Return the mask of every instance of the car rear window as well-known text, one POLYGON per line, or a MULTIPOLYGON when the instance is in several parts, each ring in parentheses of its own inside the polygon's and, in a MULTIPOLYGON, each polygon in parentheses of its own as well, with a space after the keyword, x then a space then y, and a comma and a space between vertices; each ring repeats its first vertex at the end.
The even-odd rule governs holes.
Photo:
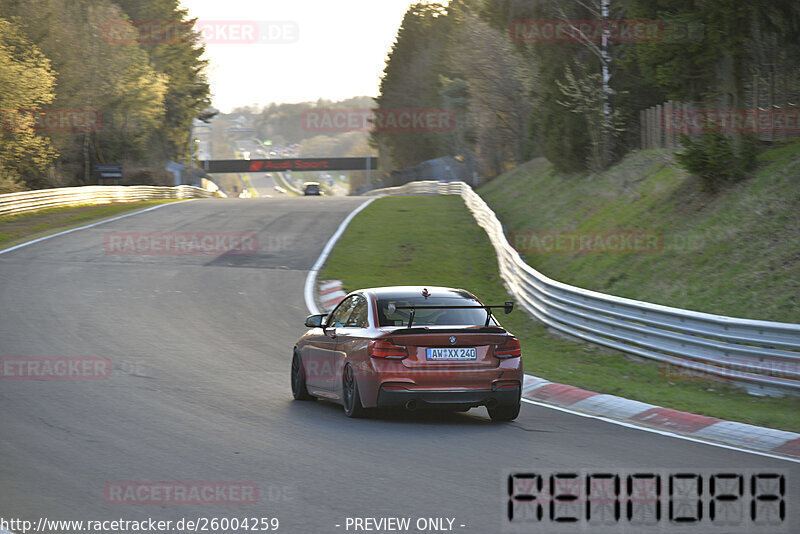
MULTIPOLYGON (((480 302, 475 299, 455 296, 441 297, 432 296, 427 298, 420 296, 386 298, 377 300, 378 316, 380 326, 402 326, 407 324, 411 310, 405 309, 396 309, 391 313, 389 305, 393 303, 395 307, 415 305, 420 306, 481 306, 480 302)), ((462 325, 472 326, 485 324, 487 312, 482 309, 418 309, 415 313, 413 326, 462 325)), ((489 324, 496 325, 495 321, 489 324)))

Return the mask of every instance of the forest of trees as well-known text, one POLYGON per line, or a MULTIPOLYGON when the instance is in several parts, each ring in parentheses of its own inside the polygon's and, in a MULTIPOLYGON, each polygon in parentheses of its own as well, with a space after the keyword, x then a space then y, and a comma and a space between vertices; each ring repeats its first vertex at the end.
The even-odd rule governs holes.
MULTIPOLYGON (((450 108, 457 114, 457 126, 448 132, 373 132, 371 142, 379 149, 385 165, 402 169, 439 156, 473 153, 481 176, 489 179, 510 167, 537 156, 544 156, 562 172, 580 172, 605 168, 639 145, 639 111, 669 100, 690 103, 701 109, 753 109, 754 79, 766 80, 773 90, 772 106, 797 110, 800 93, 800 2, 789 0, 754 2, 733 0, 454 0, 448 4, 418 3, 407 11, 386 65, 377 102, 379 108, 450 108), (539 27, 529 21, 560 22, 570 30, 580 30, 578 21, 625 20, 657 21, 658 33, 642 39, 594 39, 573 31, 573 38, 547 40, 532 32, 539 27)), ((733 152, 751 146, 732 135, 730 141, 733 152)))
MULTIPOLYGON (((189 127, 194 118, 207 119, 210 115, 210 91, 204 72, 203 47, 177 0, 3 0, 0 4, 0 192, 94 183, 90 168, 97 163, 123 163, 141 169, 161 170, 168 159, 182 160, 189 151, 189 127), (187 29, 181 38, 141 40, 132 21, 152 21, 187 29)), ((149 176, 145 171, 137 181, 146 182, 149 176)))
MULTIPOLYGON (((369 145, 369 132, 365 129, 351 129, 345 128, 338 131, 323 131, 305 126, 304 115, 309 112, 331 110, 353 111, 357 113, 374 108, 374 98, 366 96, 358 96, 338 101, 333 101, 320 98, 315 102, 285 103, 272 103, 266 106, 251 105, 234 108, 229 114, 218 114, 212 122, 217 126, 220 122, 230 127, 235 123, 253 131, 240 134, 245 137, 253 136, 262 141, 270 140, 275 147, 284 147, 295 144, 300 145, 298 155, 302 157, 343 157, 373 155, 375 151, 369 145)), ((219 136, 216 140, 216 147, 228 144, 225 136, 219 136)))
MULTIPOLYGON (((749 2, 733 0, 453 0, 449 3, 422 2, 409 7, 391 50, 375 102, 359 97, 350 101, 274 105, 260 109, 240 109, 252 117, 257 136, 283 144, 302 143, 310 152, 365 153, 367 148, 362 130, 334 135, 304 131, 299 116, 310 107, 446 110, 455 119, 450 129, 373 130, 368 142, 381 156, 383 170, 410 167, 441 156, 473 156, 479 175, 488 180, 509 168, 537 156, 544 156, 562 172, 601 171, 640 145, 639 112, 670 99, 699 109, 796 109, 800 100, 800 1, 749 2), (598 39, 579 32, 581 21, 656 21, 658 33, 637 39, 598 39), (542 39, 535 21, 557 23, 567 28, 572 39, 542 39)), ((193 119, 213 116, 202 45, 178 0, 3 0, 0 4, 0 192, 93 183, 92 164, 123 163, 131 168, 160 170, 168 159, 184 161, 189 149, 189 129, 193 119), (136 35, 134 21, 160 21, 188 28, 180 40, 117 39, 116 35, 136 35)), ((682 140, 688 152, 682 161, 702 174, 713 159, 712 175, 732 157, 746 166, 755 144, 744 134, 682 140)), ((147 184, 148 172, 142 171, 135 180, 147 184)))
POLYGON ((304 126, 303 113, 315 110, 367 110, 375 107, 374 100, 366 96, 356 96, 340 101, 321 99, 314 102, 272 104, 259 108, 254 106, 235 108, 229 116, 245 116, 255 131, 255 135, 260 139, 270 139, 276 145, 282 146, 296 144, 301 144, 301 155, 310 157, 317 156, 365 156, 370 150, 367 141, 367 132, 358 130, 337 132, 318 132, 304 126))

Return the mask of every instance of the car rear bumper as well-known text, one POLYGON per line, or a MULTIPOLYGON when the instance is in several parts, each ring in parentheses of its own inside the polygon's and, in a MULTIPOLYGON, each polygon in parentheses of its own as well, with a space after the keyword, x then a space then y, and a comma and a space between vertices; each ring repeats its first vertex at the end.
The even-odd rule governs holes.
POLYGON ((378 407, 410 407, 409 402, 414 408, 427 405, 434 406, 471 407, 483 406, 510 405, 518 403, 520 399, 520 387, 491 390, 420 390, 386 389, 382 387, 379 391, 377 403, 378 407))

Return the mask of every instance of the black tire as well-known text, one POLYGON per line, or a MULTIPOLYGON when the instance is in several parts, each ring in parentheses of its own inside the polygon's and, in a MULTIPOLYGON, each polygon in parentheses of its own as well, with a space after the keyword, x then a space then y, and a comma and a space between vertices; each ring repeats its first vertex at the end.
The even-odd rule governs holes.
POLYGON ((348 364, 344 368, 342 377, 343 391, 343 404, 345 413, 347 417, 356 418, 364 417, 366 411, 361 402, 357 381, 352 366, 348 364))
POLYGON ((291 365, 291 383, 292 393, 295 400, 313 400, 316 398, 308 393, 305 377, 298 353, 294 352, 291 365))
POLYGON ((521 404, 519 401, 515 404, 509 405, 500 405, 494 408, 488 408, 488 412, 490 417, 493 422, 507 422, 516 419, 520 411, 521 404))

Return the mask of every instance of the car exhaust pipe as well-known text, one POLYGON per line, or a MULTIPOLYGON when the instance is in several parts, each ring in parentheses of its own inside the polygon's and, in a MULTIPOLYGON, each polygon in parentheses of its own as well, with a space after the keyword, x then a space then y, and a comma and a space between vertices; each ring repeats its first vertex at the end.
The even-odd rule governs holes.
POLYGON ((498 401, 496 399, 492 398, 493 399, 489 399, 486 403, 486 407, 489 409, 493 409, 498 405, 498 401))
POLYGON ((408 411, 413 411, 417 409, 417 401, 413 399, 406 402, 405 407, 408 411))

